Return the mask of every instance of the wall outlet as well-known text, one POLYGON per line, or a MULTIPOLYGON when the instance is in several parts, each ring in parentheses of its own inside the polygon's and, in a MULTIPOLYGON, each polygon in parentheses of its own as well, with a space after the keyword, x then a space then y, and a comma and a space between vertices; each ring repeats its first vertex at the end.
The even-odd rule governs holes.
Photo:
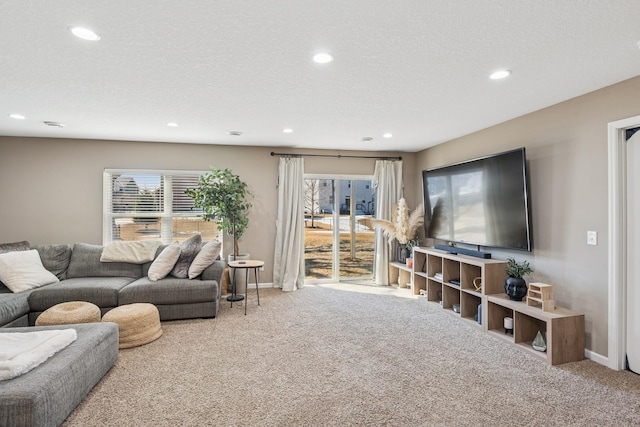
POLYGON ((264 266, 260 266, 262 267, 259 267, 259 271, 265 271, 264 266))
POLYGON ((597 232, 595 231, 587 231, 587 244, 590 245, 597 245, 597 232))

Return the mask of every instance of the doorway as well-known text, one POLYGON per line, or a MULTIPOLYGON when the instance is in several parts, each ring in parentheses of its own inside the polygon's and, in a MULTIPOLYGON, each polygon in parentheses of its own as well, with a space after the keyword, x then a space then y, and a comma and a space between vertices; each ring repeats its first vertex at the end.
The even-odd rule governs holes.
MULTIPOLYGON (((607 366, 612 369, 619 370, 625 369, 627 365, 627 351, 635 352, 634 345, 630 342, 636 334, 640 334, 640 330, 629 330, 628 326, 633 318, 628 316, 627 301, 637 298, 634 294, 640 293, 640 287, 629 280, 631 272, 630 266, 635 263, 626 262, 631 255, 628 244, 634 237, 627 235, 631 222, 627 208, 628 198, 627 185, 631 176, 628 165, 628 131, 640 126, 640 116, 630 118, 609 123, 608 127, 609 135, 608 139, 609 159, 609 229, 608 262, 608 347, 607 366)), ((635 211, 634 216, 639 214, 635 211)))
POLYGON ((304 184, 305 198, 304 206, 305 214, 304 241, 305 249, 305 281, 369 281, 373 279, 374 245, 374 231, 372 222, 375 212, 375 192, 370 177, 305 176, 304 184))

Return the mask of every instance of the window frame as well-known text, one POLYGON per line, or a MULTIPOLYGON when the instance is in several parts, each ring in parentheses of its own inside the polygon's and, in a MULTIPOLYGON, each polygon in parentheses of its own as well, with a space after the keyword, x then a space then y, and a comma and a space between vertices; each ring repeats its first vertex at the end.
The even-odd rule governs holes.
POLYGON ((209 172, 205 170, 188 170, 113 168, 104 168, 103 173, 103 224, 102 237, 103 245, 115 241, 122 241, 113 239, 113 219, 120 218, 129 218, 133 216, 137 218, 161 218, 160 239, 164 244, 169 244, 175 240, 173 233, 173 218, 190 218, 203 215, 203 210, 194 206, 188 211, 174 212, 173 178, 177 176, 195 176, 199 177, 209 172), (141 211, 117 213, 113 211, 113 205, 114 195, 112 181, 114 175, 159 175, 162 186, 162 195, 163 201, 161 211, 153 211, 149 212, 141 211))

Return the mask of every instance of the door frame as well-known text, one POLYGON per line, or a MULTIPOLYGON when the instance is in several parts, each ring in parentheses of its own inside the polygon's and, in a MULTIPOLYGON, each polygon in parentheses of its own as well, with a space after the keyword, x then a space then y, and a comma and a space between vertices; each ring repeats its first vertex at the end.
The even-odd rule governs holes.
MULTIPOLYGON (((312 179, 330 179, 338 182, 342 180, 368 180, 373 182, 374 178, 374 175, 357 175, 335 174, 326 174, 304 173, 303 180, 312 179)), ((332 258, 332 279, 305 279, 305 282, 315 283, 340 282, 339 259, 340 254, 339 251, 333 251, 332 258)), ((337 185, 333 208, 334 228, 333 243, 335 247, 339 248, 339 231, 335 234, 335 225, 339 219, 339 211, 340 207, 339 203, 340 199, 340 190, 339 185, 337 185)), ((375 275, 375 267, 371 274, 375 275)), ((304 241, 304 236, 301 237, 304 241)))
POLYGON ((609 234, 608 245, 608 347, 607 366, 613 370, 625 370, 626 344, 626 292, 627 288, 626 277, 627 273, 626 204, 627 153, 625 133, 626 129, 640 127, 640 116, 636 116, 608 123, 608 170, 609 180, 608 187, 609 191, 608 198, 609 212, 608 230, 609 234))

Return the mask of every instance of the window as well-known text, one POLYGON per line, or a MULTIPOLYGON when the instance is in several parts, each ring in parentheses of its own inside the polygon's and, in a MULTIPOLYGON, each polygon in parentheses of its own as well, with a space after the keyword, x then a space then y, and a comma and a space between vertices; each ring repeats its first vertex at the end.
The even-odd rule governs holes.
POLYGON ((103 218, 103 244, 118 241, 160 240, 164 243, 181 242, 195 234, 201 234, 204 242, 219 237, 215 221, 204 221, 201 210, 194 207, 193 200, 183 192, 187 189, 197 186, 199 178, 206 171, 161 171, 108 169, 104 171, 103 182, 104 213, 103 218))

